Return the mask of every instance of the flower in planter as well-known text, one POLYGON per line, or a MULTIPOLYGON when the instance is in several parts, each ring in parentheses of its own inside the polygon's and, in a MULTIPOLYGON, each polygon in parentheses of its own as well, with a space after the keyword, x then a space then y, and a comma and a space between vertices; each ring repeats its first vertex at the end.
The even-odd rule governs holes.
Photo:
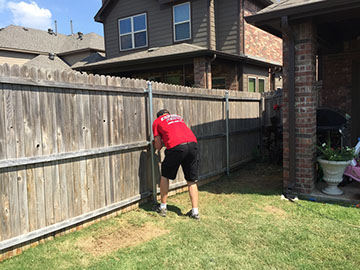
POLYGON ((330 140, 328 143, 324 143, 320 146, 316 146, 320 151, 322 153, 322 157, 321 158, 326 160, 333 161, 348 161, 353 159, 355 155, 355 149, 347 146, 343 147, 339 147, 335 149, 331 147, 331 145, 330 140))
POLYGON ((274 110, 276 111, 280 111, 280 110, 283 105, 281 105, 275 104, 273 107, 274 110))

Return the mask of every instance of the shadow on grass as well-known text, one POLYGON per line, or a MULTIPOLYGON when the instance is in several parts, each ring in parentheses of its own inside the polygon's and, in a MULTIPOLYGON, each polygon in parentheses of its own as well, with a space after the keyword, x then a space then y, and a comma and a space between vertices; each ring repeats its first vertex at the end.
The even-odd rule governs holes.
MULTIPOLYGON (((174 205, 167 204, 167 210, 168 212, 172 212, 178 215, 179 216, 184 216, 186 215, 181 212, 181 209, 174 205)), ((139 208, 142 209, 147 212, 156 212, 152 209, 154 208, 154 204, 151 202, 147 202, 149 203, 141 204, 139 208)))
POLYGON ((214 182, 200 187, 199 190, 217 194, 233 194, 235 193, 244 194, 279 195, 283 193, 283 188, 282 167, 276 165, 260 163, 251 163, 234 172, 229 176, 225 176, 214 182))

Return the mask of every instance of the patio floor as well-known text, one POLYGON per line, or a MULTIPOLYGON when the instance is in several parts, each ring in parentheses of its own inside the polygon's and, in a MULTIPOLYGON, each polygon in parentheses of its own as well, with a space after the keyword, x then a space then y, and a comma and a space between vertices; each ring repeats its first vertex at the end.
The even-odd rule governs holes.
POLYGON ((321 201, 327 201, 342 202, 352 204, 360 204, 360 183, 354 180, 351 182, 343 187, 339 187, 344 193, 341 195, 336 196, 323 193, 323 192, 320 191, 325 188, 327 184, 326 183, 322 181, 317 184, 316 188, 311 194, 302 196, 303 197, 310 200, 321 201))

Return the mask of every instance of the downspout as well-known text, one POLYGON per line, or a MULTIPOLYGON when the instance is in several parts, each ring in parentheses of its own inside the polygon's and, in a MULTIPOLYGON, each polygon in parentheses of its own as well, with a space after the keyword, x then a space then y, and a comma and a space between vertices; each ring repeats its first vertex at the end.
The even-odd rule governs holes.
POLYGON ((208 62, 206 64, 206 71, 205 69, 206 77, 206 89, 208 89, 209 85, 208 75, 209 71, 209 67, 211 67, 211 63, 216 59, 217 55, 215 54, 214 54, 212 59, 208 62))

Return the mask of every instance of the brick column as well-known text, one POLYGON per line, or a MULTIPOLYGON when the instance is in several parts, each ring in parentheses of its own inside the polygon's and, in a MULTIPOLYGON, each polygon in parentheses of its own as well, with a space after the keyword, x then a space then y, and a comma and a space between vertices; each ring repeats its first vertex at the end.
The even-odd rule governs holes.
POLYGON ((211 61, 206 57, 197 57, 199 58, 194 58, 193 62, 194 64, 194 83, 197 87, 211 89, 212 87, 211 64, 207 64, 211 61), (207 76, 207 81, 206 78, 206 74, 207 76))
MULTIPOLYGON (((296 173, 295 186, 300 193, 306 194, 311 193, 315 186, 316 173, 315 169, 316 153, 316 114, 317 102, 316 79, 316 39, 317 35, 315 26, 310 22, 305 22, 292 26, 292 32, 295 38, 295 120, 296 158, 296 173)), ((287 33, 283 32, 283 54, 284 58, 283 75, 284 80, 283 97, 283 155, 284 161, 283 165, 284 169, 284 187, 287 188, 288 184, 292 179, 289 179, 289 87, 288 83, 289 75, 289 40, 287 33)))

